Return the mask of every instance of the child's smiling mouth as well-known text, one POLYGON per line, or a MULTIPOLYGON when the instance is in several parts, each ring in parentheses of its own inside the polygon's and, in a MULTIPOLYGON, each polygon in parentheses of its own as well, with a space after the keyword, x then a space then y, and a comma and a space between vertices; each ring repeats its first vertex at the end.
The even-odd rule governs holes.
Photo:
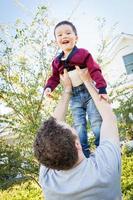
POLYGON ((68 40, 64 40, 62 43, 63 44, 68 44, 70 42, 68 40))

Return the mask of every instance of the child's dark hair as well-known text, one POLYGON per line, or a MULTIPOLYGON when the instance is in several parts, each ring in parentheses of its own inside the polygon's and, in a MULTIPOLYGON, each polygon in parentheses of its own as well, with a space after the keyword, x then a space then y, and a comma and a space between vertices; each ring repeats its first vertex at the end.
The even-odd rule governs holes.
POLYGON ((62 21, 57 24, 54 29, 54 34, 55 36, 55 32, 58 27, 62 25, 67 25, 71 26, 72 30, 74 31, 75 35, 77 35, 77 31, 75 26, 74 26, 72 22, 68 21, 64 20, 66 21, 62 21))

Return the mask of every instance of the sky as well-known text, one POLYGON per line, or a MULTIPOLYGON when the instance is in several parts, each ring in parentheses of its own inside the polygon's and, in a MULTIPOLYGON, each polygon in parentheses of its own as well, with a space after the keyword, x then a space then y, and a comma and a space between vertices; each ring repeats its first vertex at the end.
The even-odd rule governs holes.
POLYGON ((19 0, 0 0, 0 23, 4 23, 11 24, 15 22, 19 18, 26 22, 30 22, 31 19, 36 10, 38 5, 47 5, 51 18, 58 22, 67 19, 71 16, 70 21, 72 21, 76 27, 78 32, 79 40, 78 45, 81 47, 94 50, 98 37, 96 19, 98 17, 105 18, 107 22, 107 29, 111 28, 116 22, 117 24, 116 32, 120 33, 123 32, 133 34, 133 0, 75 0, 19 0))

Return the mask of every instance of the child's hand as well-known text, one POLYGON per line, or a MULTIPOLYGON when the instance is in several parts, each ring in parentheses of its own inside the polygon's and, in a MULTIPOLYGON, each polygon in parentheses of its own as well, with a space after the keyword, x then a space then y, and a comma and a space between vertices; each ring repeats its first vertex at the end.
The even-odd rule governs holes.
POLYGON ((109 104, 110 102, 109 98, 107 94, 99 94, 100 101, 102 99, 103 99, 107 101, 109 104))
POLYGON ((51 88, 46 88, 44 92, 44 96, 51 97, 49 98, 53 98, 51 94, 51 88))

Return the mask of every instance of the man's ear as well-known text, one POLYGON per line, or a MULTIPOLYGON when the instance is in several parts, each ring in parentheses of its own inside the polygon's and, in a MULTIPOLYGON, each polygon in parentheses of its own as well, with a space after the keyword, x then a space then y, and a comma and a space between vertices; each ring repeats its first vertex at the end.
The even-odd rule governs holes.
POLYGON ((75 141, 75 145, 78 150, 81 150, 82 149, 80 141, 78 139, 75 141))

